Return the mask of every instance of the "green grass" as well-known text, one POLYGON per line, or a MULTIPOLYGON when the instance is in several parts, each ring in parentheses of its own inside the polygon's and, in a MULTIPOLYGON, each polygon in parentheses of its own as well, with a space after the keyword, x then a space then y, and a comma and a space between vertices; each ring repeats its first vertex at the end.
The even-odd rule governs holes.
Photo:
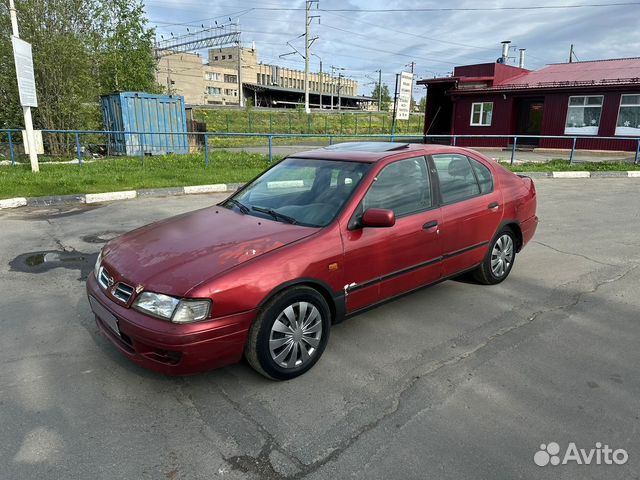
MULTIPOLYGON (((208 132, 260 133, 346 135, 391 134, 391 113, 364 112, 320 113, 316 112, 306 115, 303 110, 293 109, 286 111, 269 111, 252 109, 246 110, 203 109, 194 111, 194 116, 197 120, 206 122, 208 132)), ((408 121, 397 121, 396 133, 400 135, 405 134, 421 134, 424 124, 424 117, 420 115, 412 115, 408 121)), ((266 139, 252 138, 241 139, 226 137, 218 137, 215 141, 217 146, 230 146, 253 145, 259 143, 265 144, 266 139)), ((305 139, 298 140, 304 143, 305 139)))
MULTIPOLYGON (((219 183, 240 183, 250 180, 269 166, 267 156, 240 152, 215 151, 210 153, 210 165, 205 167, 203 154, 173 155, 158 157, 104 159, 85 163, 82 167, 71 164, 42 164, 40 173, 33 175, 28 164, 19 164, 15 166, 0 166, 0 198, 48 196, 93 193, 150 188, 173 187, 219 183)), ((565 160, 553 160, 547 163, 524 163, 511 166, 506 161, 501 164, 515 172, 542 172, 578 170, 595 171, 617 171, 640 170, 640 165, 619 162, 577 163, 571 165, 565 160)))
POLYGON ((20 164, 13 166, 0 166, 0 198, 45 196, 108 192, 114 191, 210 184, 217 183, 233 183, 246 182, 268 167, 268 159, 264 155, 221 151, 209 154, 210 165, 205 167, 203 154, 171 155, 160 157, 104 159, 82 165, 41 164, 39 174, 32 173, 28 164, 20 164))
POLYGON ((545 163, 530 162, 511 165, 507 162, 499 162, 504 166, 515 172, 541 172, 564 171, 619 171, 640 170, 640 165, 636 165, 632 163, 618 162, 586 162, 570 164, 567 160, 556 159, 545 163))

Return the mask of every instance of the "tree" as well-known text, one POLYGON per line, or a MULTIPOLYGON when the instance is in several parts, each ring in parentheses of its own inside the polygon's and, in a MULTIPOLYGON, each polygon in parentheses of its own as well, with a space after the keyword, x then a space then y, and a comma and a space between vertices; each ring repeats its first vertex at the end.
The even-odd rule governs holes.
POLYGON ((154 93, 162 90, 155 80, 155 60, 152 49, 154 30, 146 28, 147 21, 142 3, 125 0, 113 0, 104 4, 102 11, 103 37, 98 39, 96 49, 99 53, 99 88, 102 93, 136 90, 154 93))
MULTIPOLYGON (((92 129, 100 126, 99 96, 117 89, 160 91, 155 81, 152 47, 153 31, 147 28, 142 5, 139 0, 58 0, 54 2, 45 0, 16 0, 21 37, 33 45, 34 68, 39 107, 33 110, 36 128, 51 129, 92 129)), ((13 129, 23 124, 19 102, 10 37, 10 22, 4 14, 0 20, 0 126, 13 129)), ((50 149, 55 150, 67 141, 61 136, 47 136, 50 149)))
MULTIPOLYGON (((388 86, 386 84, 382 84, 381 96, 381 100, 380 111, 388 111, 392 102, 392 99, 389 90, 388 86)), ((379 97, 380 85, 376 83, 371 95, 377 103, 379 97)))
POLYGON ((418 110, 420 113, 424 113, 426 109, 426 95, 422 97, 421 97, 418 103, 418 110))

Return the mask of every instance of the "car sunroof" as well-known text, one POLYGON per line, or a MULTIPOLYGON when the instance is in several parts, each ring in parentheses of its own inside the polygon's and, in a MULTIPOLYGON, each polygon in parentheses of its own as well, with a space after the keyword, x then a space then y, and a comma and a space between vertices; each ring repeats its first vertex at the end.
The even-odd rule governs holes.
POLYGON ((324 148, 325 150, 340 151, 349 151, 372 152, 382 152, 402 149, 408 147, 409 143, 381 142, 346 142, 328 146, 324 148))

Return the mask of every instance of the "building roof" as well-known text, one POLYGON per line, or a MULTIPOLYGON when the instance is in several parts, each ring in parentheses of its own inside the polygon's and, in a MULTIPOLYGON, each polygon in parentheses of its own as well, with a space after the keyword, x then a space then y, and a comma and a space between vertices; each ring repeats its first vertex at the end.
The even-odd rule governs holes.
POLYGON ((616 59, 554 64, 548 65, 540 70, 527 72, 494 85, 494 87, 513 87, 536 88, 548 86, 573 86, 593 84, 609 84, 636 83, 640 82, 640 58, 616 59))
MULTIPOLYGON (((305 94, 304 89, 291 88, 287 87, 282 87, 274 85, 265 85, 248 82, 243 82, 243 86, 250 89, 259 91, 264 90, 268 90, 282 92, 305 94)), ((378 100, 371 97, 341 94, 340 97, 344 99, 349 99, 359 101, 373 102, 378 100)), ((328 97, 332 95, 332 93, 322 92, 322 97, 328 97)), ((310 94, 315 95, 320 95, 319 91, 310 90, 310 94)), ((334 93, 333 95, 337 100, 338 94, 334 93)))
POLYGON ((490 68, 490 64, 482 64, 456 67, 454 76, 421 80, 416 83, 424 85, 455 83, 457 87, 455 93, 472 93, 482 91, 537 89, 541 89, 569 87, 587 87, 625 85, 640 85, 640 57, 628 58, 551 64, 535 71, 522 70, 511 66, 507 72, 504 65, 494 64, 493 76, 478 74, 486 71, 490 68), (468 84, 486 81, 486 86, 475 87, 468 84))

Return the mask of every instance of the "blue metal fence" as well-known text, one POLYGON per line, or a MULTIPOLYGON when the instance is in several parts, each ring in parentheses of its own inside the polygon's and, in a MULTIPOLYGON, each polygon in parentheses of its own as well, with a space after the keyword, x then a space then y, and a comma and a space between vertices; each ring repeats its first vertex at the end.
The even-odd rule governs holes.
MULTIPOLYGON (((580 142, 586 140, 609 140, 613 142, 635 142, 636 147, 634 152, 629 152, 634 164, 640 164, 640 137, 590 137, 507 135, 431 135, 425 136, 421 133, 396 135, 390 134, 314 134, 198 132, 179 133, 171 132, 172 136, 179 135, 186 136, 190 153, 203 152, 205 165, 209 165, 212 143, 226 141, 220 148, 237 147, 247 147, 247 145, 230 145, 232 140, 243 139, 257 139, 259 144, 250 146, 266 146, 269 162, 273 160, 277 140, 282 144, 297 144, 301 140, 330 145, 337 141, 355 140, 360 141, 405 141, 415 143, 433 143, 457 145, 462 138, 473 149, 473 140, 500 139, 506 140, 511 148, 494 147, 492 148, 510 152, 510 163, 516 162, 519 151, 518 146, 530 140, 552 139, 570 141, 572 146, 568 153, 568 161, 573 164, 576 160, 576 154, 585 150, 579 150, 580 142)), ((42 130, 45 156, 69 159, 75 157, 81 167, 88 158, 109 158, 118 156, 121 151, 109 151, 112 137, 125 134, 145 138, 144 136, 167 136, 167 132, 153 132, 86 130, 42 130)), ((0 156, 8 157, 12 165, 18 164, 18 159, 23 154, 21 131, 17 129, 0 129, 0 156)), ((152 142, 154 147, 147 150, 143 143, 135 150, 144 154, 152 155, 158 151, 158 142, 152 142)))

